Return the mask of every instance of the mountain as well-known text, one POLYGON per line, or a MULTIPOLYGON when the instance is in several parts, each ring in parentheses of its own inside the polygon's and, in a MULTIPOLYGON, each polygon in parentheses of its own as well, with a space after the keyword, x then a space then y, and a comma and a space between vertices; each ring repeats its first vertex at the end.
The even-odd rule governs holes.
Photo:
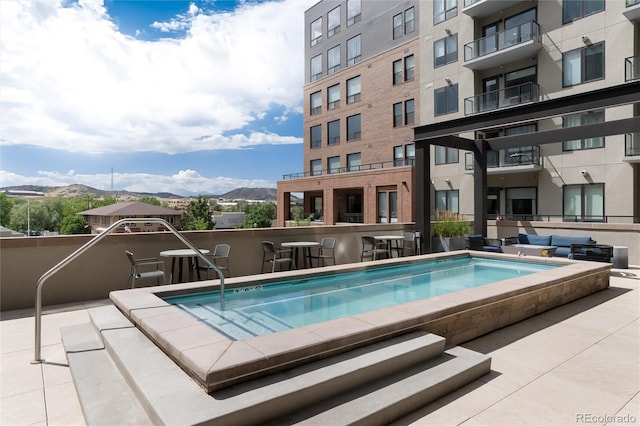
POLYGON ((272 201, 276 202, 277 198, 277 192, 276 188, 252 188, 245 187, 241 188, 238 188, 221 195, 218 197, 227 200, 249 200, 272 201))

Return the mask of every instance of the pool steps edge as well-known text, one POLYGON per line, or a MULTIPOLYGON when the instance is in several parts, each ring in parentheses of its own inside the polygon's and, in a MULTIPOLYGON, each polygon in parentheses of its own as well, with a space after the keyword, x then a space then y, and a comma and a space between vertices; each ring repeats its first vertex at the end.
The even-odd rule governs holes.
POLYGON ((62 329, 65 349, 88 424, 111 422, 103 416, 111 412, 118 417, 111 423, 128 424, 118 412, 128 413, 130 424, 257 424, 287 418, 293 423, 291 411, 305 424, 345 423, 348 415, 349 423, 386 421, 400 417, 490 372, 490 357, 456 347, 444 352, 445 338, 424 332, 416 332, 354 350, 353 351, 214 392, 210 396, 135 327, 113 306, 90 309, 91 323, 62 329), (373 386, 379 387, 367 397, 352 398, 360 392, 373 386), (320 413, 309 412, 307 407, 319 407, 323 404, 333 406, 320 413), (335 403, 335 399, 348 401, 344 404, 335 403), (100 368, 91 367, 99 359, 100 368), (110 389, 109 396, 99 390, 110 389), (303 412, 307 420, 300 419, 303 412), (409 370, 414 372, 404 378, 409 370))

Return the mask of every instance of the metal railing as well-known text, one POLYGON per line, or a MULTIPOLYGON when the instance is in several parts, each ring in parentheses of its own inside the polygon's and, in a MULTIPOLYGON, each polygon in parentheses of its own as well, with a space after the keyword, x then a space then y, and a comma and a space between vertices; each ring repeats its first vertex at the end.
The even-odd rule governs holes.
POLYGON ((464 111, 465 115, 471 115, 493 110, 505 108, 532 102, 537 102, 540 97, 540 89, 538 84, 531 82, 521 84, 494 91, 487 92, 464 99, 464 111))
POLYGON ((382 162, 351 166, 318 170, 288 174, 283 175, 283 180, 288 180, 334 174, 364 171, 406 166, 414 166, 415 162, 415 158, 408 158, 404 159, 400 159, 386 162, 382 162))
POLYGON ((221 310, 224 310, 224 275, 220 269, 208 258, 190 241, 186 238, 170 224, 163 219, 157 218, 126 218, 117 221, 69 255, 57 264, 44 273, 38 280, 36 286, 35 315, 35 336, 34 359, 33 363, 41 363, 44 361, 41 357, 42 309, 42 287, 47 280, 61 269, 107 236, 114 230, 126 223, 159 223, 165 226, 181 241, 188 247, 193 250, 195 255, 202 259, 207 265, 216 271, 220 280, 220 300, 221 310))
MULTIPOLYGON (((541 165, 540 148, 539 146, 526 146, 524 147, 514 148, 506 150, 504 149, 497 151, 487 151, 487 168, 508 167, 530 165, 541 165)), ((474 154, 471 152, 465 152, 465 170, 474 170, 474 154)))
POLYGON ((526 42, 531 40, 540 41, 540 35, 539 24, 534 21, 530 21, 498 33, 481 38, 464 45, 464 62, 470 61, 526 42))

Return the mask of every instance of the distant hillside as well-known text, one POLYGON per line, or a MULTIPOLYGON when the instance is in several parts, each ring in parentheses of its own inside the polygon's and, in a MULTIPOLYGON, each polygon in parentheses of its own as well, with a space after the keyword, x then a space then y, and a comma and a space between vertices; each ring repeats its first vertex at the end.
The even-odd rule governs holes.
POLYGON ((245 187, 241 188, 238 188, 219 196, 219 198, 230 200, 249 200, 272 201, 276 202, 277 198, 277 192, 276 188, 252 188, 245 187))

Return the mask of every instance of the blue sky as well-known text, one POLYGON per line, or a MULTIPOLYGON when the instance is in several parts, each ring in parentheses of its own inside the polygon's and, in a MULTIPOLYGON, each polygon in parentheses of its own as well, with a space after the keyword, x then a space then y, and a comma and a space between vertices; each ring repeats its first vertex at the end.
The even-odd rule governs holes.
POLYGON ((318 0, 249 1, 59 0, 2 1, 0 47, 0 186, 35 185, 59 186, 77 183, 105 189, 120 190, 175 193, 181 195, 220 194, 238 187, 274 187, 283 174, 302 171, 302 112, 304 12, 318 0))

